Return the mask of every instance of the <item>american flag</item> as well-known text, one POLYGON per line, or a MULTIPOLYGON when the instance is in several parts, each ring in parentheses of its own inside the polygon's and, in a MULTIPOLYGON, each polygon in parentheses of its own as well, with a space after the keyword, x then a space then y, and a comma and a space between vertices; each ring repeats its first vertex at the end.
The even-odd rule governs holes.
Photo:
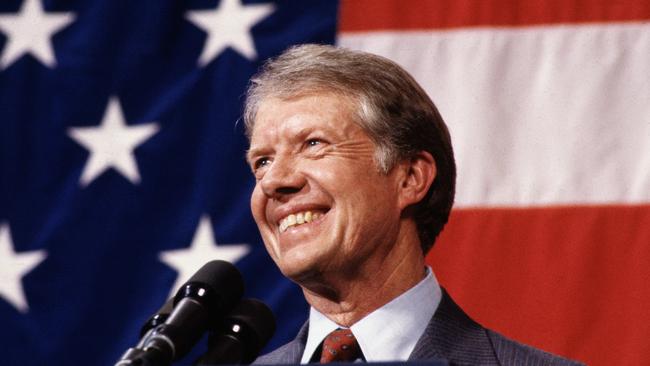
POLYGON ((551 0, 421 0, 274 1, 266 0, 3 0, 0 4, 0 331, 1 365, 113 364, 125 349, 136 343, 140 326, 180 284, 209 259, 225 259, 236 264, 246 280, 246 296, 261 298, 273 308, 279 327, 267 350, 290 340, 307 316, 307 306, 298 287, 283 278, 266 254, 249 211, 249 197, 254 181, 243 158, 247 143, 239 122, 246 83, 264 60, 299 42, 334 43, 387 56, 409 70, 433 98, 450 128, 459 166, 457 203, 450 222, 428 259, 443 284, 470 315, 485 325, 520 340, 593 365, 650 363, 650 148, 650 5, 647 1, 551 0))
POLYGON ((0 6, 0 175, 0 331, 1 365, 112 365, 127 348, 137 343, 140 326, 180 285, 206 261, 219 258, 235 263, 244 274, 248 296, 264 299, 273 307, 281 326, 273 345, 291 337, 304 319, 307 307, 299 289, 284 279, 265 253, 249 210, 249 197, 254 181, 243 157, 247 144, 239 119, 247 80, 267 57, 277 55, 290 44, 307 42, 334 43, 338 4, 329 0, 304 2, 223 0, 75 1, 20 0, 2 2, 0 6))

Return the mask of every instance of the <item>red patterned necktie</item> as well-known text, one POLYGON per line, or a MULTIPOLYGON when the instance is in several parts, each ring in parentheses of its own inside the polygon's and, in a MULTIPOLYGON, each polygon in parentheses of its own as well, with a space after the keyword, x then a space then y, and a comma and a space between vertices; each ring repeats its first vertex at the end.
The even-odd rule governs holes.
POLYGON ((350 329, 337 329, 328 334, 323 343, 320 363, 341 362, 348 362, 353 361, 360 357, 361 353, 359 345, 356 339, 350 329))

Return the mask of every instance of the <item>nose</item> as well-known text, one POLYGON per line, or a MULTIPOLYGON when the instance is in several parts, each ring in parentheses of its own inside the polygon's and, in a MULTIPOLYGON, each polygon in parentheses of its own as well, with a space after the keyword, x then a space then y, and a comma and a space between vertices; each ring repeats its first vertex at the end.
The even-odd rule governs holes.
POLYGON ((276 156, 268 169, 259 183, 265 195, 270 198, 281 200, 288 198, 292 195, 301 191, 306 183, 305 177, 298 171, 295 160, 287 157, 276 156))

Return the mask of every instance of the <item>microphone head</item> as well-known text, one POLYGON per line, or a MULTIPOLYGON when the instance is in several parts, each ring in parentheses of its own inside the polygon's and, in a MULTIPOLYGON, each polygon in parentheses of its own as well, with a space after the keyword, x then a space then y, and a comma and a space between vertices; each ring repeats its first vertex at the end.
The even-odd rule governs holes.
POLYGON ((276 323, 274 315, 271 310, 266 304, 259 300, 251 298, 243 298, 240 302, 231 312, 226 318, 243 323, 251 327, 260 343, 263 347, 268 342, 273 335, 276 329, 276 323))
POLYGON ((186 297, 190 297, 197 301, 210 310, 210 314, 225 314, 237 304, 242 297, 244 292, 244 282, 241 274, 234 265, 228 262, 220 260, 214 260, 205 264, 179 289, 174 298, 174 307, 182 299, 186 297))
POLYGON ((274 334, 276 327, 276 323, 275 318, 270 308, 258 299, 244 298, 238 304, 224 320, 224 322, 231 332, 240 334, 244 341, 244 348, 242 358, 242 363, 250 363, 257 357, 262 349, 268 342, 274 334))

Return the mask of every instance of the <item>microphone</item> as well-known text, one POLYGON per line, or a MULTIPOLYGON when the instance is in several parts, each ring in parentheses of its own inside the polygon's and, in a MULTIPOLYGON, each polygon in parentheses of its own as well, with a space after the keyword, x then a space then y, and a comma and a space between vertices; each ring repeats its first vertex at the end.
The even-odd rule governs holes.
POLYGON ((173 297, 168 299, 160 309, 145 322, 142 327, 140 333, 140 338, 143 339, 147 338, 147 334, 154 328, 163 323, 167 320, 172 311, 174 306, 174 302, 175 298, 173 297))
POLYGON ((262 349, 271 338, 276 328, 275 318, 269 307, 259 300, 246 298, 242 300, 221 323, 219 328, 210 334, 208 341, 208 351, 197 361, 196 365, 231 364, 248 364, 255 360, 262 349))
POLYGON ((216 260, 207 263, 188 280, 178 291, 175 296, 173 309, 165 321, 148 330, 145 338, 141 340, 136 348, 130 348, 114 366, 139 365, 168 365, 172 362, 183 357, 201 337, 207 329, 212 329, 225 314, 229 313, 242 297, 244 289, 242 276, 234 266, 228 262, 216 260))

